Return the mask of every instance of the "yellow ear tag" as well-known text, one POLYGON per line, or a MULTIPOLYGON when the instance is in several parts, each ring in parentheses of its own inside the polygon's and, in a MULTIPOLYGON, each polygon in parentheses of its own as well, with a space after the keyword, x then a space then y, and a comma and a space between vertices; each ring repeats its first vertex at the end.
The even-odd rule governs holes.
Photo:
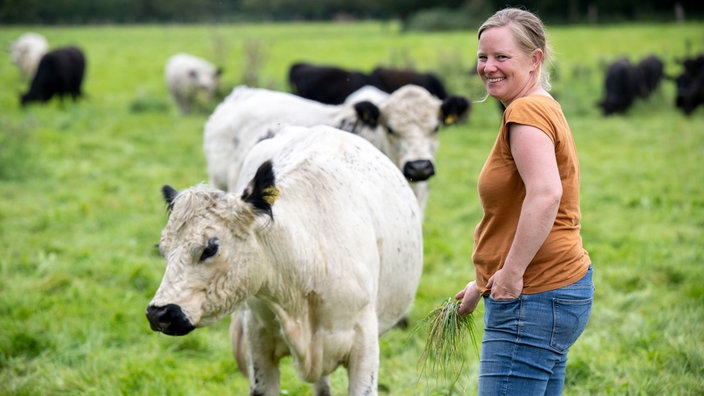
POLYGON ((448 125, 452 124, 456 121, 456 117, 455 117, 452 115, 448 115, 445 119, 445 124, 448 125))
POLYGON ((275 186, 269 186, 262 191, 262 199, 270 205, 273 205, 274 203, 277 199, 280 193, 280 190, 275 186))

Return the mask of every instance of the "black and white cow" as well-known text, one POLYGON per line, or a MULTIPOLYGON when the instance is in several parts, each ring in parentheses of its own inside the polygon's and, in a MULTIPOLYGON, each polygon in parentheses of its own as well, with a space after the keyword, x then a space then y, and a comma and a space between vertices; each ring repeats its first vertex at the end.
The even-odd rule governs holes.
POLYGON ((410 182, 422 209, 427 201, 427 180, 435 174, 434 162, 438 144, 437 134, 440 125, 451 125, 467 115, 470 109, 468 99, 451 96, 442 101, 432 95, 426 89, 408 84, 376 103, 366 100, 338 105, 327 105, 287 93, 243 86, 237 87, 216 109, 207 122, 204 129, 204 149, 211 185, 230 192, 237 183, 240 168, 246 154, 257 142, 275 135, 283 125, 313 126, 321 124, 335 127, 361 136, 370 141, 399 167, 410 182))
POLYGON ((417 202, 404 177, 390 160, 361 137, 326 126, 312 128, 286 127, 276 136, 261 142, 252 148, 243 164, 239 181, 230 193, 200 185, 179 192, 167 186, 162 189, 171 212, 158 246, 167 263, 163 279, 146 313, 152 329, 171 335, 185 335, 196 328, 209 325, 234 312, 234 324, 240 331, 233 336, 234 352, 241 369, 250 377, 250 395, 279 396, 279 361, 290 354, 298 377, 315 385, 315 396, 329 395, 329 375, 341 365, 348 370, 349 395, 377 395, 380 358, 378 338, 410 310, 420 280, 423 257, 421 215, 417 202))
POLYGON ((55 96, 62 98, 68 94, 74 101, 82 95, 82 84, 84 79, 86 64, 85 56, 81 50, 74 46, 55 49, 46 53, 41 59, 31 83, 29 90, 20 97, 22 106, 34 101, 47 102, 55 96))

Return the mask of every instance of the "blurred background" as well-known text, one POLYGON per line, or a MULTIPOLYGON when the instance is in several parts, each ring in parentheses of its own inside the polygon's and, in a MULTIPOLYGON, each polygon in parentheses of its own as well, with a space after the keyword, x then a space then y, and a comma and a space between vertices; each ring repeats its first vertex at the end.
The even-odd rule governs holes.
POLYGON ((547 23, 608 23, 630 21, 664 21, 692 19, 701 19, 704 15, 704 2, 697 0, 539 0, 508 3, 504 0, 358 0, 354 1, 334 0, 104 0, 96 1, 74 0, 0 0, 0 24, 43 24, 146 23, 169 22, 175 23, 206 22, 218 23, 244 21, 299 21, 322 20, 396 19, 400 21, 404 29, 429 30, 440 30, 473 28, 495 10, 510 5, 522 5, 531 10, 538 10, 540 16, 547 23))

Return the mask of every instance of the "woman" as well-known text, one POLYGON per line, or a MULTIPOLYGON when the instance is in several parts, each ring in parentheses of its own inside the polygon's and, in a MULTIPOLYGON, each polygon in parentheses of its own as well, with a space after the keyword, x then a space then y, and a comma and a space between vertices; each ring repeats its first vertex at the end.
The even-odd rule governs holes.
POLYGON ((498 137, 478 179, 478 190, 484 214, 475 231, 473 256, 476 278, 455 296, 460 301, 459 314, 466 315, 473 312, 483 295, 485 304, 485 330, 482 345, 479 378, 479 395, 560 395, 563 387, 568 350, 585 328, 591 313, 594 291, 590 258, 583 248, 580 234, 579 181, 580 176, 577 155, 570 129, 559 104, 549 94, 549 80, 544 65, 550 54, 542 21, 526 10, 507 8, 490 17, 478 30, 478 71, 489 95, 499 100, 506 107, 498 137))

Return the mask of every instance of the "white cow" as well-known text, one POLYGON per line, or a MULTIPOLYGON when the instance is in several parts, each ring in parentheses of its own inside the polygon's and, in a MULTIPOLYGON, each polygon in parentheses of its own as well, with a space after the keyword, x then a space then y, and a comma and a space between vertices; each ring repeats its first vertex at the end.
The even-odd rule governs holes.
POLYGON ((237 183, 240 166, 247 152, 259 141, 274 136, 283 125, 311 126, 320 124, 332 126, 361 136, 370 141, 393 161, 411 183, 422 210, 427 200, 427 180, 435 173, 434 162, 438 145, 437 132, 441 124, 451 125, 469 112, 469 103, 465 98, 453 96, 441 101, 421 87, 408 85, 386 96, 384 100, 376 104, 367 100, 339 105, 327 105, 287 93, 242 86, 236 88, 216 109, 207 122, 204 129, 204 149, 211 185, 224 190, 231 190, 237 183))
POLYGON ((171 212, 158 246, 167 263, 163 280, 147 309, 147 316, 153 330, 172 335, 184 335, 196 328, 214 323, 236 310, 243 330, 240 354, 247 363, 251 395, 279 396, 279 360, 290 354, 299 378, 315 384, 315 395, 329 395, 329 375, 341 365, 348 370, 350 395, 377 395, 379 355, 378 337, 405 315, 411 307, 422 272, 422 237, 420 208, 403 175, 387 158, 364 139, 326 126, 310 127, 287 127, 277 136, 255 145, 243 163, 240 182, 231 193, 204 186, 194 187, 178 192, 167 185, 162 189, 171 212))
POLYGON ((204 59, 189 54, 179 53, 169 58, 166 64, 165 73, 167 85, 170 92, 177 104, 181 113, 186 114, 190 112, 198 100, 199 96, 208 104, 212 103, 214 95, 217 90, 219 84, 219 80, 222 70, 204 59))
POLYGON ((374 86, 370 85, 366 85, 351 94, 345 99, 344 104, 353 104, 362 101, 366 100, 376 104, 380 104, 388 98, 390 94, 374 86))
POLYGON ((10 50, 13 63, 18 66, 24 76, 31 80, 34 76, 38 65, 43 55, 47 52, 49 47, 48 42, 45 37, 40 34, 32 32, 22 34, 16 41, 11 44, 10 50))

